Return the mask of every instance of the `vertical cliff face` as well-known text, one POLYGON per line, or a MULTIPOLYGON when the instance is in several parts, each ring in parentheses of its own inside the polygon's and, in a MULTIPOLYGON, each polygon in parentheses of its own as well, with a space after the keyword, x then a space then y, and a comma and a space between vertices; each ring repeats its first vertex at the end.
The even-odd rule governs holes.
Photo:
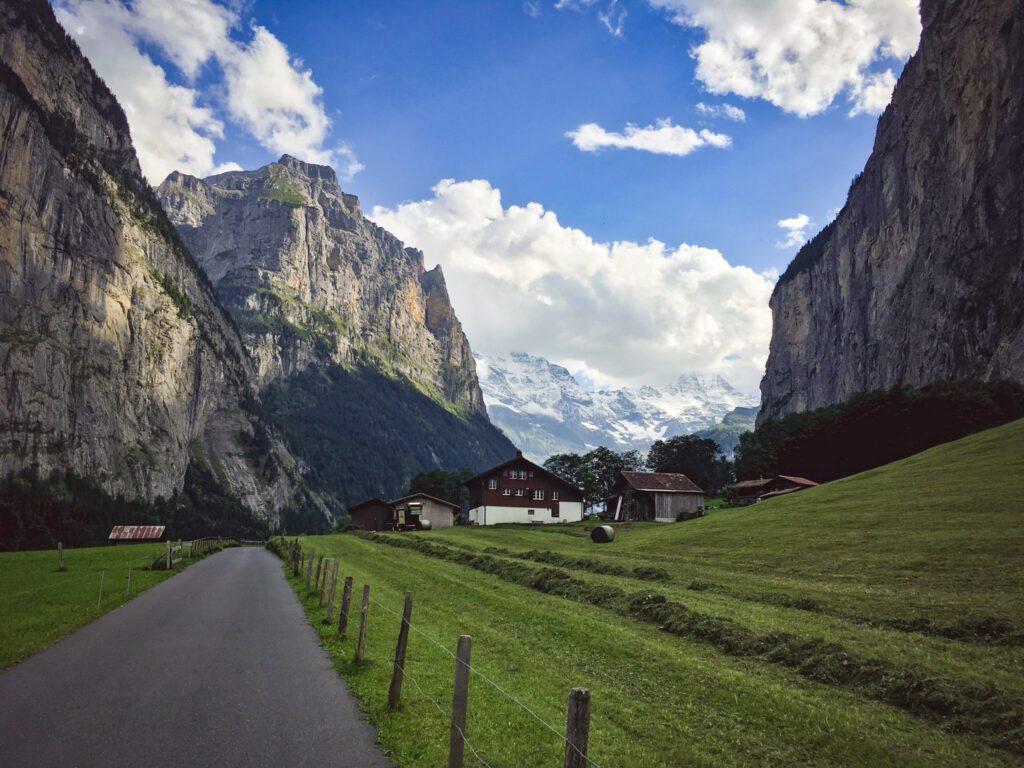
POLYGON ((274 525, 298 493, 294 461, 269 435, 260 419, 252 370, 238 332, 217 302, 211 286, 181 244, 139 170, 124 114, 111 94, 56 21, 47 2, 0 2, 0 383, 0 475, 33 467, 42 474, 67 469, 99 483, 108 493, 152 500, 181 490, 189 461, 200 461, 257 516, 274 525))
POLYGON ((475 414, 485 414, 471 349, 452 308, 440 268, 425 272, 422 253, 404 246, 401 241, 363 217, 357 197, 343 193, 331 168, 304 163, 288 156, 255 171, 224 173, 204 180, 174 172, 157 191, 164 208, 234 316, 257 363, 261 385, 298 374, 314 363, 368 363, 403 376, 425 393, 475 414))
POLYGON ((1024 11, 1019 0, 922 0, 922 43, 900 78, 891 103, 879 122, 874 148, 863 172, 853 183, 846 204, 836 220, 805 246, 782 276, 771 299, 774 327, 767 369, 762 385, 761 419, 837 403, 860 391, 962 378, 1024 380, 1024 11))

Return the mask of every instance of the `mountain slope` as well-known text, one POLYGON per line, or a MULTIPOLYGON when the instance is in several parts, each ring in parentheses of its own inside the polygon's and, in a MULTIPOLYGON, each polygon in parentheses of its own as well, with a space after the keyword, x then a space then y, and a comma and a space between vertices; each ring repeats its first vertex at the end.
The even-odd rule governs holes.
POLYGON ((289 447, 310 466, 313 486, 346 506, 370 496, 400 496, 412 475, 433 468, 481 470, 515 455, 512 443, 488 421, 469 343, 451 305, 440 266, 427 272, 421 254, 363 217, 358 199, 341 191, 334 170, 285 156, 261 169, 220 174, 204 180, 173 172, 157 191, 162 204, 238 324, 252 357, 275 424, 287 438, 289 447))
POLYGON ((588 451, 599 445, 616 450, 647 450, 655 440, 712 428, 736 406, 756 406, 756 398, 740 393, 718 376, 686 375, 670 386, 585 392, 564 367, 525 353, 512 353, 506 356, 476 357, 481 384, 492 421, 499 426, 532 458, 541 461, 556 453, 588 451))
POLYGON ((206 278, 183 247, 140 172, 123 110, 42 1, 12 2, 0 2, 0 248, 0 372, 5 394, 0 399, 0 473, 69 471, 89 478, 110 495, 152 501, 182 490, 189 464, 200 465, 257 517, 276 527, 284 510, 300 501, 298 467, 263 423, 249 363, 238 332, 219 305, 206 278))
POLYGON ((923 32, 919 50, 907 64, 878 127, 874 147, 863 173, 854 180, 845 206, 834 222, 803 248, 780 279, 771 300, 774 320, 770 354, 763 383, 761 419, 842 402, 857 392, 950 379, 1024 379, 1024 201, 1024 21, 1019 0, 922 1, 923 32))

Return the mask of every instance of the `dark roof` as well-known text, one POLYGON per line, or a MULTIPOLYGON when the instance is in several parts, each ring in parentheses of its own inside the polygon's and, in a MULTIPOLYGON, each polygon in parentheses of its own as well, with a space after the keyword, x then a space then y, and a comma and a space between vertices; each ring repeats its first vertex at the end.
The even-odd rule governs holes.
POLYGON ((761 500, 772 498, 797 492, 803 490, 803 487, 798 487, 792 488, 793 487, 784 489, 763 494, 758 498, 761 500))
POLYGON ((158 540, 163 537, 165 530, 165 526, 122 525, 114 526, 107 540, 134 540, 138 541, 153 540, 158 540))
POLYGON ((802 477, 795 476, 779 475, 778 478, 800 485, 808 487, 813 487, 819 485, 816 482, 802 477))
POLYGON ((454 503, 422 492, 418 492, 394 500, 389 503, 393 506, 403 502, 417 498, 424 498, 449 507, 457 511, 460 511, 460 505, 454 503))
POLYGON ((475 481, 480 480, 502 470, 515 463, 524 463, 552 479, 577 492, 581 492, 579 488, 561 477, 553 473, 541 466, 523 457, 522 452, 518 450, 516 457, 483 471, 464 481, 462 485, 468 487, 475 481))
POLYGON ((627 472, 623 471, 621 475, 626 482, 636 490, 645 491, 681 493, 704 493, 704 491, 684 474, 676 473, 657 473, 627 472))
POLYGON ((372 498, 347 507, 348 513, 375 505, 380 506, 390 507, 390 504, 385 500, 378 498, 372 498))
POLYGON ((753 489, 767 486, 773 482, 773 478, 761 478, 754 480, 748 480, 740 481, 734 484, 732 488, 741 489, 749 488, 753 489))

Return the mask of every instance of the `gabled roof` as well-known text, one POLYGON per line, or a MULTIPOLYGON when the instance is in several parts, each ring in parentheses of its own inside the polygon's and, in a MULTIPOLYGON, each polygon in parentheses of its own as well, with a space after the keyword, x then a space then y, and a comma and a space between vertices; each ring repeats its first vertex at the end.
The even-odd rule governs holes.
POLYGON ((348 506, 348 512, 357 511, 361 509, 369 507, 373 505, 390 507, 390 504, 385 500, 378 498, 373 498, 348 506))
POLYGON ((107 540, 134 540, 138 541, 153 540, 158 540, 163 537, 165 530, 165 526, 120 525, 114 526, 107 540))
POLYGON ((628 472, 624 471, 620 474, 626 482, 636 490, 643 491, 679 493, 697 493, 704 494, 703 490, 685 475, 680 473, 658 473, 628 472))
POLYGON ((802 477, 795 476, 779 475, 779 478, 802 486, 813 487, 819 485, 816 482, 802 477))
POLYGON ((417 498, 423 498, 449 507, 457 511, 461 509, 460 505, 439 498, 422 492, 417 492, 394 500, 390 502, 391 506, 417 498))
POLYGON ((463 486, 470 487, 473 482, 483 479, 512 465, 517 463, 522 464, 524 463, 553 480, 579 493, 580 489, 576 486, 541 466, 523 457, 522 451, 517 451, 516 457, 481 472, 469 478, 462 483, 463 486))
POLYGON ((774 478, 760 478, 755 480, 748 480, 740 481, 734 484, 733 483, 733 488, 740 489, 745 489, 749 488, 753 489, 767 486, 773 482, 774 478))
POLYGON ((763 500, 772 498, 797 492, 803 490, 803 487, 798 487, 794 488, 790 488, 766 493, 760 496, 758 500, 763 500))

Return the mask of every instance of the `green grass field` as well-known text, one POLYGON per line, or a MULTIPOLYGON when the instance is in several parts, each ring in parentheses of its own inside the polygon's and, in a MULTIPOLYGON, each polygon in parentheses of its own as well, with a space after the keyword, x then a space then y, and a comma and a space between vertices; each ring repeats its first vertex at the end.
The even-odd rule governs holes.
POLYGON ((619 524, 614 544, 591 544, 584 524, 538 527, 461 528, 365 538, 349 535, 304 538, 303 545, 342 559, 341 574, 371 585, 366 662, 353 664, 356 628, 341 642, 299 580, 292 579, 340 673, 356 692, 399 766, 434 766, 445 763, 455 643, 461 633, 474 638, 468 739, 489 766, 558 765, 562 738, 505 694, 512 695, 558 732, 563 730, 569 687, 587 686, 593 693, 590 757, 600 766, 759 765, 1021 765, 1024 750, 1024 420, 972 436, 868 473, 748 508, 715 510, 702 519, 679 524, 619 524), (415 595, 402 711, 390 714, 384 706, 404 590, 415 595), (654 568, 653 580, 634 577, 637 567, 654 568))
POLYGON ((71 549, 64 550, 64 570, 59 572, 56 550, 0 553, 0 671, 51 644, 75 629, 116 608, 180 570, 188 563, 178 563, 173 570, 142 570, 165 550, 165 544, 158 543, 71 549), (100 593, 101 577, 103 583, 102 600, 100 593))

